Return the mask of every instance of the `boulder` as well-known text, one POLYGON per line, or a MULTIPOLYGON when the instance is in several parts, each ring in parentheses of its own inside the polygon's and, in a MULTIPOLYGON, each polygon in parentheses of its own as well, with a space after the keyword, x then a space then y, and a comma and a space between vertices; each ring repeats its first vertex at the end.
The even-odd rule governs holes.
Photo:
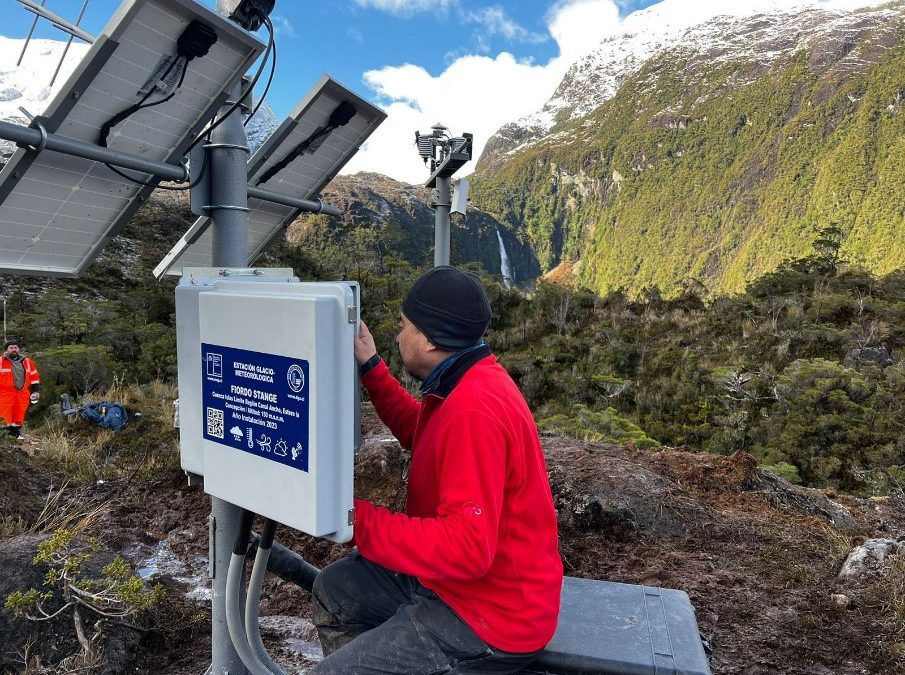
POLYGON ((857 348, 849 351, 845 358, 844 362, 845 366, 854 367, 865 365, 871 365, 883 368, 891 366, 894 362, 888 350, 884 347, 869 347, 857 348))
POLYGON ((598 443, 584 443, 544 436, 543 442, 549 476, 561 531, 580 533, 598 532, 615 541, 632 541, 644 536, 691 537, 702 528, 707 529, 713 520, 707 510, 675 481, 654 472, 638 463, 614 456, 619 449, 598 443))
POLYGON ((905 537, 898 540, 888 539, 869 539, 861 545, 854 548, 849 554, 843 564, 838 577, 844 579, 853 579, 877 573, 886 559, 890 556, 905 554, 905 537))

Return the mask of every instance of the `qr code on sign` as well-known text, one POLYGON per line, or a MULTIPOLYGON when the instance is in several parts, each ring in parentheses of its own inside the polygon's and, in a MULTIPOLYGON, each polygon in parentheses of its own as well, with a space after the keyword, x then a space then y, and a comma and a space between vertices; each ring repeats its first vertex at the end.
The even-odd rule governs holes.
POLYGON ((223 410, 207 407, 207 435, 218 438, 224 438, 224 414, 223 410))

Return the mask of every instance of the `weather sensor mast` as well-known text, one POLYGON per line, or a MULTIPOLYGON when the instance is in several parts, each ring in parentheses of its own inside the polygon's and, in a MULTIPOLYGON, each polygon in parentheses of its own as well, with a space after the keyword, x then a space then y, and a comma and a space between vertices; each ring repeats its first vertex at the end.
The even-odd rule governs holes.
MULTIPOLYGON (((451 180, 452 175, 472 159, 473 135, 469 132, 453 138, 449 135, 447 127, 437 122, 428 135, 415 131, 415 142, 419 154, 432 173, 424 186, 434 188, 431 205, 435 210, 435 248, 434 265, 448 265, 450 258, 450 236, 451 180)), ((464 215, 468 189, 468 182, 462 179, 457 189, 456 211, 464 215)))

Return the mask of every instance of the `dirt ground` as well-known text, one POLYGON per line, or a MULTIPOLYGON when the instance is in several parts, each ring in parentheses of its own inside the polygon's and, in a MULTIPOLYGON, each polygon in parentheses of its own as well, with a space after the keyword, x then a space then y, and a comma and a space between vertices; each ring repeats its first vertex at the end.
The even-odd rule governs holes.
MULTIPOLYGON (((562 557, 567 575, 680 589, 688 593, 696 610, 700 630, 713 648, 713 673, 783 673, 807 675, 905 672, 905 564, 894 555, 874 574, 846 582, 836 577, 851 547, 875 537, 896 539, 905 535, 905 501, 891 498, 862 499, 791 486, 759 470, 750 455, 719 457, 680 449, 642 450, 550 437, 542 438, 559 519, 562 557)), ((171 589, 166 602, 121 663, 108 663, 104 672, 203 674, 210 660, 209 598, 205 594, 209 500, 200 488, 188 487, 168 444, 153 450, 154 457, 120 458, 144 468, 67 489, 71 503, 104 505, 93 530, 111 552, 124 554, 139 568, 164 548, 169 567, 153 568, 148 576, 171 589)), ((46 465, 39 438, 23 448, 0 442, 0 519, 12 533, 39 520, 45 499, 61 486, 62 472, 46 465)), ((308 592, 269 574, 262 597, 262 633, 273 656, 289 671, 297 672, 320 658, 310 618, 308 592)), ((356 493, 386 506, 403 508, 406 454, 374 416, 365 415, 365 440, 356 465, 356 493)), ((74 644, 63 637, 67 626, 56 624, 53 635, 0 609, 0 658, 5 672, 23 672, 16 641, 36 635, 59 654, 74 644)), ((348 549, 283 528, 276 533, 279 541, 319 567, 343 555, 348 549)), ((142 430, 128 427, 107 447, 108 456, 115 455, 116 444, 140 441, 142 430)), ((27 543, 11 535, 0 549, 18 551, 27 543)), ((9 574, 12 558, 0 556, 0 563, 9 574)))

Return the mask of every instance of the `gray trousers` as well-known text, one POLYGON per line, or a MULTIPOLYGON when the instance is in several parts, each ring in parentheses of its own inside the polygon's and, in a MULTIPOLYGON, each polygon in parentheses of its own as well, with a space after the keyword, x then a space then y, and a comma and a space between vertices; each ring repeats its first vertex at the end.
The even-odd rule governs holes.
POLYGON ((533 662, 539 653, 517 654, 498 650, 489 646, 431 590, 426 588, 414 577, 393 572, 355 553, 328 566, 318 575, 313 588, 313 617, 325 655, 324 660, 308 672, 312 675, 438 675, 445 674, 468 675, 480 673, 514 673, 533 662))

